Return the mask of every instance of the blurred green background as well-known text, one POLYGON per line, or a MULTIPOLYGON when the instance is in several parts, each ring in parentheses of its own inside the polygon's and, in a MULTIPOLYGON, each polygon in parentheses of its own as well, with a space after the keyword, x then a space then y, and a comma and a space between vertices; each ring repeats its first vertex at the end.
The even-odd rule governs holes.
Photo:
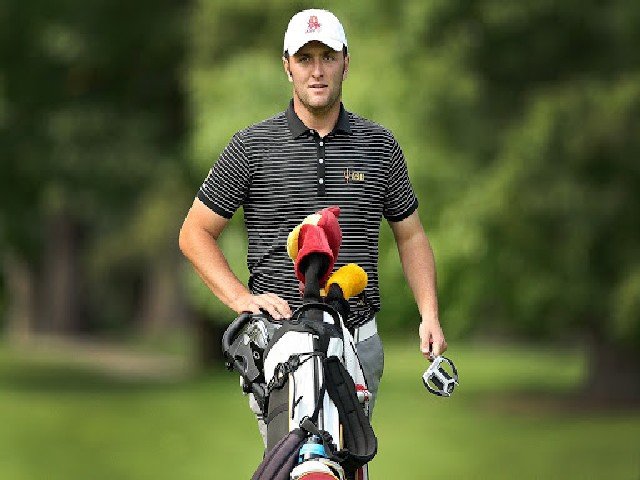
MULTIPOLYGON (((261 458, 260 441, 234 375, 220 370, 219 336, 234 314, 213 298, 176 248, 179 227, 202 180, 233 132, 285 109, 291 92, 281 67, 282 37, 289 18, 301 8, 328 7, 344 22, 352 63, 344 89, 345 107, 391 129, 402 145, 437 261, 441 318, 463 384, 450 400, 428 397, 419 380, 425 365, 417 351, 417 311, 405 283, 389 227, 383 225, 380 241, 383 310, 378 320, 387 349, 385 374, 374 420, 381 450, 372 467, 372 478, 640 479, 640 27, 640 2, 560 1, 435 0, 323 2, 237 0, 233 1, 7 0, 0 9, 0 479, 160 479, 248 478, 261 458)), ((238 276, 246 280, 246 244, 240 211, 222 236, 222 246, 238 276)))

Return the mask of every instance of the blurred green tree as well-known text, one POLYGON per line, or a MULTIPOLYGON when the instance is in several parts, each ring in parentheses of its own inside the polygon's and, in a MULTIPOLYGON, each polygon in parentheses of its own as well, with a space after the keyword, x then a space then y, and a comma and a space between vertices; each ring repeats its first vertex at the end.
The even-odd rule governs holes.
POLYGON ((2 57, 0 139, 4 151, 0 182, 0 242, 9 327, 25 334, 32 330, 55 332, 102 331, 130 326, 137 318, 144 325, 166 320, 178 311, 178 280, 167 286, 177 271, 178 259, 175 237, 184 205, 175 199, 182 198, 188 170, 183 151, 187 125, 182 79, 186 31, 186 3, 169 1, 153 2, 98 1, 24 2, 10 0, 1 11, 0 53, 2 57), (166 304, 158 313, 161 297, 166 304))
POLYGON ((407 72, 424 82, 423 99, 410 105, 418 125, 430 134, 423 146, 435 145, 445 153, 437 163, 451 161, 449 168, 441 164, 435 171, 457 173, 457 178, 436 187, 437 175, 424 183, 434 188, 437 212, 434 239, 439 255, 440 288, 444 319, 450 333, 457 335, 473 332, 508 331, 546 339, 581 332, 592 339, 591 394, 609 394, 618 391, 640 396, 640 294, 638 276, 640 269, 640 232, 635 212, 640 206, 640 171, 637 160, 640 148, 640 35, 635 27, 640 19, 640 8, 635 2, 525 2, 509 4, 490 0, 469 2, 409 2, 404 5, 407 21, 415 24, 414 40, 420 47, 404 60, 407 72), (625 387, 612 391, 603 378, 624 383, 625 387), (451 83, 442 82, 441 71, 446 71, 451 83))

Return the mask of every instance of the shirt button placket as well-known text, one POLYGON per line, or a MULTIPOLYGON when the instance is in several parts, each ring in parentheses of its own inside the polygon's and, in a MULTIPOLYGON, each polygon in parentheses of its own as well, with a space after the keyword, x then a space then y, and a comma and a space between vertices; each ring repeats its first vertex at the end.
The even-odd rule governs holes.
POLYGON ((326 183, 325 160, 325 140, 322 138, 320 138, 317 132, 313 132, 314 139, 316 143, 317 160, 317 164, 318 196, 324 196, 326 193, 326 183))

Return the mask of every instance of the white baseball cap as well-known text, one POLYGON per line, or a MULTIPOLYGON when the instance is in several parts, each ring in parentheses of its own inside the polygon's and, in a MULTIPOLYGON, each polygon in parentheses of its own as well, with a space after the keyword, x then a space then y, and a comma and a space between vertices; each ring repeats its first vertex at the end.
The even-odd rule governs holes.
POLYGON ((346 36, 342 25, 336 16, 332 13, 326 10, 318 9, 309 9, 297 13, 290 20, 285 34, 283 51, 293 56, 302 46, 311 41, 319 41, 336 51, 340 51, 347 46, 346 36))

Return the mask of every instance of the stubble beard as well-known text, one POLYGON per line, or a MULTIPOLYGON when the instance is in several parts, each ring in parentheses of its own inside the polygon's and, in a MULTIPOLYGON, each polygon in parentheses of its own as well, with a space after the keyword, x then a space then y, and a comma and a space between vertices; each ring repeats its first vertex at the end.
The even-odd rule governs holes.
POLYGON ((310 112, 315 115, 322 115, 330 111, 336 104, 340 100, 341 96, 342 89, 342 85, 340 85, 333 95, 331 95, 323 105, 312 105, 310 101, 310 95, 307 94, 307 92, 303 92, 303 94, 296 89, 296 94, 298 98, 304 107, 310 112))

